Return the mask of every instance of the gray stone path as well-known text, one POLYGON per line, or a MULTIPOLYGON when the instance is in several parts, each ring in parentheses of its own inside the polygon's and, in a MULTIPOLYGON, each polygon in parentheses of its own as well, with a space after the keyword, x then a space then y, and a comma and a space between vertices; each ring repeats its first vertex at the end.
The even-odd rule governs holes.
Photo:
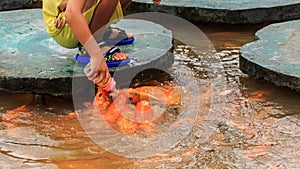
POLYGON ((184 18, 191 21, 201 21, 223 23, 229 23, 236 24, 241 23, 245 24, 250 23, 259 23, 269 21, 281 21, 283 20, 300 18, 300 0, 208 0, 162 0, 160 5, 153 5, 152 0, 134 0, 129 9, 136 12, 163 12, 176 15, 184 18))
POLYGON ((258 40, 254 42, 244 45, 241 50, 240 63, 240 68, 245 72, 257 78, 262 78, 272 82, 279 86, 286 86, 296 90, 300 92, 300 20, 291 21, 275 24, 268 26, 260 30, 255 34, 258 40))
POLYGON ((26 8, 41 7, 42 1, 43 0, 1 0, 0 3, 0 11, 3 10, 8 10, 19 9, 26 8))
MULTIPOLYGON (((0 12, 0 66, 0 89, 14 92, 25 93, 25 92, 42 94, 61 95, 71 94, 72 78, 86 78, 82 71, 84 65, 77 64, 74 59, 77 49, 66 49, 59 46, 46 32, 42 16, 41 9, 31 9, 29 10, 23 10, 0 12)), ((120 72, 126 75, 120 76, 123 83, 129 75, 134 75, 147 68, 168 68, 173 64, 174 58, 169 52, 172 48, 172 32, 155 23, 141 20, 125 19, 116 25, 121 28, 125 28, 129 32, 133 32, 136 39, 133 44, 119 47, 126 53, 130 53, 131 62, 121 67, 114 68, 110 68, 110 72, 120 72)))

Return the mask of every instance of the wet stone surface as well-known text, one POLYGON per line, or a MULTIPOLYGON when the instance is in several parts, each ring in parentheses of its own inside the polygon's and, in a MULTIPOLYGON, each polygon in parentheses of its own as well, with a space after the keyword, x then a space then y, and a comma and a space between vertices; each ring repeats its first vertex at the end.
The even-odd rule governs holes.
MULTIPOLYGON (((0 89, 21 93, 33 93, 57 95, 66 95, 71 94, 72 78, 86 78, 82 71, 85 66, 75 62, 75 55, 78 49, 66 49, 61 47, 46 33, 46 29, 43 20, 41 9, 31 9, 29 10, 23 10, 3 12, 0 13, 0 31, 1 37, 0 54, 1 58, 0 63, 0 89)), ((172 48, 172 32, 161 26, 152 22, 128 19, 117 22, 117 26, 133 33, 136 39, 133 44, 120 47, 123 52, 130 54, 131 62, 124 66, 110 69, 110 72, 122 72, 122 74, 133 74, 148 68, 166 68, 172 65, 173 61, 173 55, 169 52, 172 48)))
POLYGON ((152 0, 134 0, 129 9, 133 11, 144 12, 163 12, 176 15, 184 18, 191 21, 203 21, 207 22, 228 23, 259 23, 267 21, 276 21, 299 18, 300 0, 284 0, 286 1, 278 0, 233 0, 229 1, 223 0, 209 0, 211 1, 203 0, 167 0, 161 1, 161 5, 154 5, 152 0))
POLYGON ((258 40, 247 44, 243 46, 241 50, 240 63, 240 68, 245 72, 257 78, 263 78, 274 83, 279 86, 286 86, 296 90, 300 92, 300 55, 299 57, 300 50, 299 46, 300 40, 300 20, 291 21, 272 25, 266 27, 258 31, 255 35, 258 40))
POLYGON ((42 0, 1 0, 0 3, 0 11, 3 10, 11 10, 25 8, 40 7, 42 3, 42 0))

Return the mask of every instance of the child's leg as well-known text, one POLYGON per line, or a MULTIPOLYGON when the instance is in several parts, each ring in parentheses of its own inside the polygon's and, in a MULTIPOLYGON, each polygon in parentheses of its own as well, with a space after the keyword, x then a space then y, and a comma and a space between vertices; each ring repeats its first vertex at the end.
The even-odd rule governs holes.
POLYGON ((101 0, 94 12, 93 17, 91 21, 89 26, 91 31, 93 34, 96 33, 95 38, 98 38, 95 40, 99 40, 101 39, 98 39, 102 37, 107 24, 110 20, 112 15, 116 8, 118 1, 119 0, 101 0))
POLYGON ((123 10, 124 12, 129 5, 130 5, 131 1, 132 0, 120 0, 120 2, 123 10))
MULTIPOLYGON (((90 27, 91 31, 94 35, 95 39, 98 41, 100 41, 105 31, 106 25, 110 20, 116 8, 119 1, 123 9, 130 4, 131 0, 101 0, 94 12, 93 17, 90 23, 90 27)), ((112 32, 110 37, 109 38, 113 39, 118 36, 118 33, 119 31, 115 29, 113 29, 113 32, 112 32)), ((130 38, 134 36, 131 34, 127 34, 129 39, 130 38)))
MULTIPOLYGON (((91 21, 89 26, 91 31, 93 34, 96 41, 100 41, 101 40, 105 30, 106 30, 106 26, 109 22, 116 8, 119 1, 120 0, 101 0, 97 6, 94 12, 93 17, 91 21)), ((129 54, 119 53, 114 56, 113 60, 122 60, 128 58, 129 54)), ((106 47, 108 51, 108 49, 110 48, 106 47)))

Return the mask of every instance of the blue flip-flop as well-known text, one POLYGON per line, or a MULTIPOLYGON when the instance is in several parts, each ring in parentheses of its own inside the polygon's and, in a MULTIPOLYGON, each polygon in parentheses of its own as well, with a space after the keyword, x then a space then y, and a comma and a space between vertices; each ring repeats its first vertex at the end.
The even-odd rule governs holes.
POLYGON ((134 42, 135 38, 133 36, 132 38, 128 38, 120 40, 116 39, 111 39, 105 40, 106 44, 111 45, 125 45, 132 44, 134 42))
MULTIPOLYGON (((112 59, 114 56, 116 54, 121 52, 120 48, 119 48, 115 46, 111 48, 110 48, 104 56, 106 63, 108 67, 115 67, 126 64, 130 62, 130 58, 124 60, 118 61, 112 61, 112 59)), ((77 52, 75 59, 76 57, 76 61, 83 64, 88 64, 90 61, 90 57, 86 52, 81 55, 80 56, 77 52)))
POLYGON ((103 36, 103 38, 106 44, 111 45, 124 45, 131 44, 133 43, 135 39, 134 37, 128 38, 128 36, 126 32, 125 31, 125 30, 119 28, 111 27, 109 26, 103 36), (112 39, 113 38, 109 38, 112 33, 112 29, 116 29, 118 32, 117 36, 116 37, 112 39))

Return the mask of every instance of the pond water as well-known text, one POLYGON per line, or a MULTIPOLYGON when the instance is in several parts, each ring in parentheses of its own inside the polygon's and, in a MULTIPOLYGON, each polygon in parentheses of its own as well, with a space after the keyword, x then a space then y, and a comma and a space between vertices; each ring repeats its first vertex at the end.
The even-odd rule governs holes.
POLYGON ((264 25, 235 25, 199 24, 199 28, 205 33, 215 46, 216 52, 213 56, 219 58, 222 71, 214 83, 213 88, 206 85, 210 82, 205 73, 207 69, 201 59, 205 54, 195 55, 192 47, 180 43, 175 40, 175 62, 170 71, 183 74, 193 72, 193 76, 205 89, 198 97, 201 102, 196 109, 209 112, 211 115, 197 116, 196 122, 188 135, 173 148, 159 155, 142 159, 131 159, 122 157, 106 151, 90 139, 81 126, 73 107, 72 98, 66 97, 56 97, 46 96, 46 105, 33 105, 33 94, 13 94, 0 91, 0 114, 2 118, 0 125, 0 168, 84 168, 88 169, 111 168, 296 168, 300 166, 300 94, 287 88, 277 87, 266 81, 253 79, 240 71, 238 67, 239 61, 239 50, 242 45, 254 40, 254 32, 264 25), (208 137, 203 140, 202 136, 203 132, 207 132, 204 123, 208 125, 210 130, 208 137))

